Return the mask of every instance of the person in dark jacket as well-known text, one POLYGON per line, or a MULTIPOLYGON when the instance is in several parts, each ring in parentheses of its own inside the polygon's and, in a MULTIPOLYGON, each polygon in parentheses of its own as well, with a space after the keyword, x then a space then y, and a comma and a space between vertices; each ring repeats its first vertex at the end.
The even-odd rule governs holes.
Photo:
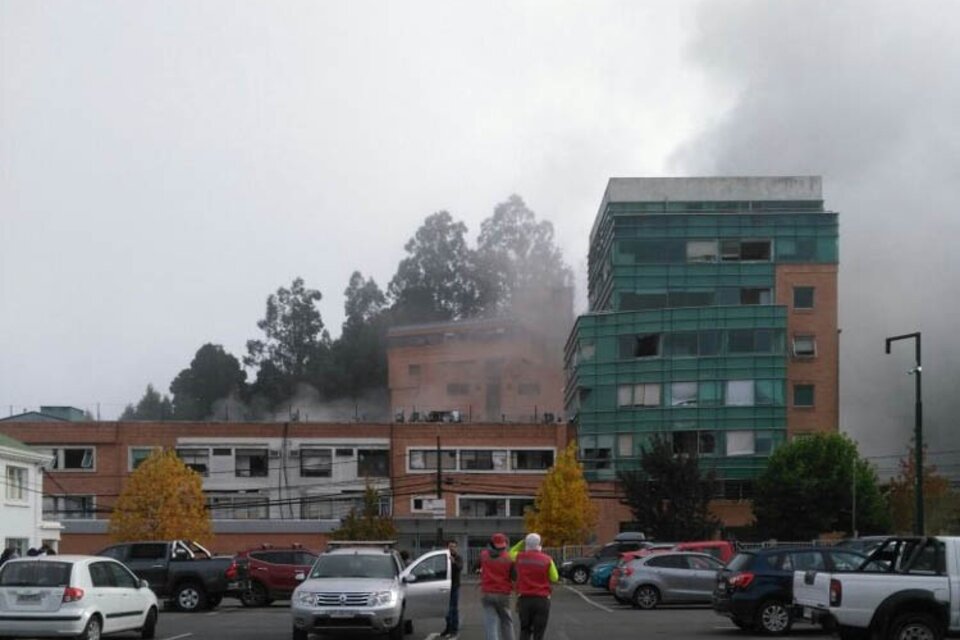
POLYGON ((514 563, 508 550, 508 538, 503 533, 495 533, 491 538, 489 546, 481 552, 480 561, 483 618, 486 640, 515 640, 515 627, 510 606, 510 600, 515 578, 514 563))
POLYGON ((458 545, 456 541, 450 540, 447 547, 450 555, 451 563, 451 586, 449 603, 445 629, 441 634, 441 638, 451 638, 456 636, 459 630, 460 625, 459 620, 459 602, 460 580, 463 564, 463 560, 458 551, 458 545))
POLYGON ((543 640, 550 612, 550 596, 552 592, 552 583, 559 582, 559 575, 555 564, 550 556, 542 552, 541 537, 538 533, 531 533, 511 549, 511 556, 515 559, 516 567, 518 599, 518 610, 520 622, 520 640, 543 640))
POLYGON ((7 547, 0 555, 0 566, 2 566, 6 561, 16 557, 16 550, 12 547, 7 547))

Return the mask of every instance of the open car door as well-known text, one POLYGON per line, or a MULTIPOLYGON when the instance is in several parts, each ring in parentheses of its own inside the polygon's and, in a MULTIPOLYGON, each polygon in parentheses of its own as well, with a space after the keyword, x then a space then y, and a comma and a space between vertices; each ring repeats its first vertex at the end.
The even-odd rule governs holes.
POLYGON ((445 550, 427 552, 415 560, 402 572, 401 577, 405 586, 405 616, 408 621, 428 618, 442 618, 447 614, 451 585, 451 570, 449 553, 445 550))

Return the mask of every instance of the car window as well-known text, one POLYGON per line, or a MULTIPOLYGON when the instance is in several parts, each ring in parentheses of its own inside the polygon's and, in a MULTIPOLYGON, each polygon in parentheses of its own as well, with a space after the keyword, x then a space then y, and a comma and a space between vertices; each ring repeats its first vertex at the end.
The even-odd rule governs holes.
POLYGON ((411 573, 416 576, 418 582, 445 580, 447 577, 447 557, 444 555, 438 555, 426 559, 420 562, 413 567, 411 573))
POLYGON ((109 567, 112 563, 104 562, 96 562, 89 565, 89 570, 91 581, 94 587, 102 588, 115 586, 114 577, 109 567))
POLYGON ((723 564, 711 557, 695 556, 688 556, 687 560, 690 568, 694 570, 718 570, 723 567, 723 564))
POLYGON ((64 562, 32 561, 30 562, 7 562, 0 570, 0 586, 69 586, 72 569, 72 564, 64 562))
MULTIPOLYGON (((365 554, 333 554, 320 556, 312 569, 309 577, 313 579, 320 578, 343 578, 347 577, 370 578, 392 578, 397 576, 397 567, 394 558, 388 554, 379 555, 365 554)), ((444 561, 446 556, 440 556, 444 561)))
POLYGON ((281 565, 291 565, 295 564, 294 557, 295 559, 295 553, 290 551, 276 551, 271 554, 270 562, 281 565))
POLYGON ((825 567, 822 555, 820 551, 806 551, 802 552, 792 552, 784 555, 780 569, 786 571, 794 571, 823 570, 825 567))
POLYGON ((130 546, 129 553, 130 560, 153 560, 165 558, 167 550, 167 545, 163 543, 146 543, 144 544, 135 544, 130 546))
POLYGON ((752 566, 755 556, 753 553, 739 553, 727 564, 727 569, 736 572, 747 570, 752 566))
POLYGON ((135 589, 139 588, 139 580, 134 576, 121 564, 114 562, 106 563, 111 576, 112 581, 115 586, 120 588, 135 589))
POLYGON ((680 569, 687 569, 688 565, 684 556, 672 555, 658 555, 650 558, 646 563, 647 567, 680 569))
POLYGON ((944 546, 942 542, 934 540, 929 540, 912 560, 909 567, 905 572, 910 574, 933 575, 943 573, 945 567, 944 546))
POLYGON ((113 558, 119 560, 123 560, 126 554, 126 547, 121 545, 122 546, 117 546, 109 547, 101 551, 96 555, 113 558))
POLYGON ((615 544, 608 544, 600 549, 597 555, 601 558, 616 557, 624 550, 619 546, 615 544))
POLYGON ((317 555, 305 552, 297 552, 295 555, 295 559, 294 564, 298 565, 309 566, 313 564, 316 561, 317 555))
POLYGON ((842 571, 850 571, 858 569, 863 563, 865 558, 863 556, 853 553, 842 551, 831 551, 830 556, 835 570, 842 571))

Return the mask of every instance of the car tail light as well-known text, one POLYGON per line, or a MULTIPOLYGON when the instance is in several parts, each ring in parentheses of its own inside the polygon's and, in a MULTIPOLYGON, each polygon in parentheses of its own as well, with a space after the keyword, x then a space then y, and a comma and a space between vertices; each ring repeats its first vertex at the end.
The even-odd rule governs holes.
POLYGON ((236 580, 239 572, 239 568, 236 562, 237 561, 233 561, 229 567, 225 570, 225 575, 228 580, 236 580))
POLYGON ((624 569, 623 574, 627 576, 631 576, 633 573, 633 569, 632 567, 628 567, 624 569))
POLYGON ((84 595, 84 590, 79 588, 73 587, 66 587, 63 594, 62 601, 64 603, 74 602, 78 601, 82 599, 84 595))
POLYGON ((756 575, 750 572, 741 572, 730 577, 728 581, 729 585, 733 588, 743 590, 747 589, 754 579, 756 575))
POLYGON ((836 579, 831 579, 829 590, 829 594, 830 606, 840 606, 842 599, 842 585, 840 581, 836 579))

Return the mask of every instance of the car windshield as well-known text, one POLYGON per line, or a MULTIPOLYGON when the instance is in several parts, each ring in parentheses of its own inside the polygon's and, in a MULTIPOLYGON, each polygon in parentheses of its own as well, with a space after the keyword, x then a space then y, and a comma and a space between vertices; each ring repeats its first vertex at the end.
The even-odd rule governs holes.
POLYGON ((729 563, 726 568, 734 572, 748 569, 754 558, 754 554, 748 553, 739 553, 729 563))
POLYGON ((397 574, 397 568, 396 563, 391 555, 350 554, 320 555, 310 574, 310 578, 394 578, 397 574))
POLYGON ((0 571, 0 586, 59 587, 69 586, 72 564, 64 562, 33 561, 25 562, 6 563, 0 571))

